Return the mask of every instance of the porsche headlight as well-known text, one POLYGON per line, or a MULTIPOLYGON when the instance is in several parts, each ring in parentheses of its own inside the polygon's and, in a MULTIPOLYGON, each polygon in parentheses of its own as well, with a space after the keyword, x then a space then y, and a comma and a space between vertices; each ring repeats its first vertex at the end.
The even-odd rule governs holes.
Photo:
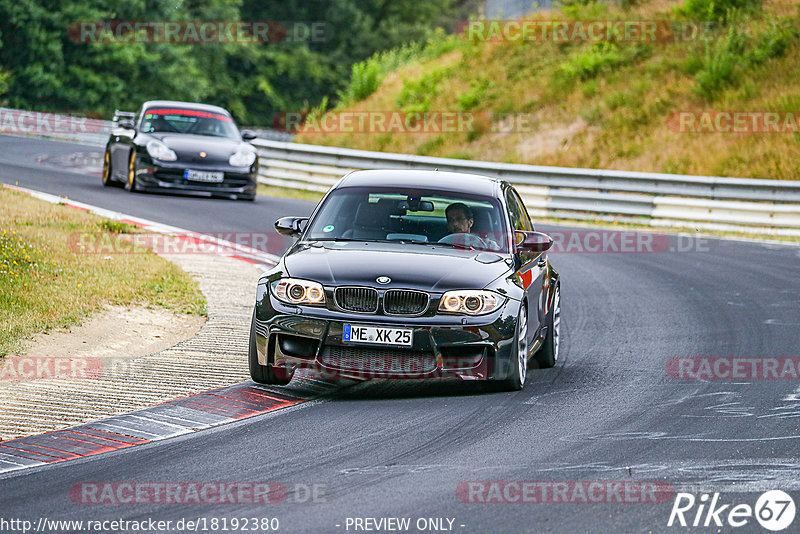
POLYGON ((177 157, 176 153, 161 142, 156 140, 152 140, 146 145, 147 153, 154 159, 165 161, 176 161, 177 157))
POLYGON ((230 156, 229 161, 229 165, 237 167, 248 167, 254 163, 256 158, 256 154, 251 150, 246 149, 242 148, 243 149, 238 149, 235 153, 230 156))
POLYGON ((505 302, 505 297, 489 291, 477 290, 464 290, 460 291, 448 291, 442 297, 439 307, 440 312, 448 313, 474 315, 480 315, 488 313, 497 309, 505 302))
POLYGON ((324 305, 326 301, 323 286, 316 282, 298 279, 284 278, 273 282, 270 286, 273 296, 284 303, 291 304, 324 305))

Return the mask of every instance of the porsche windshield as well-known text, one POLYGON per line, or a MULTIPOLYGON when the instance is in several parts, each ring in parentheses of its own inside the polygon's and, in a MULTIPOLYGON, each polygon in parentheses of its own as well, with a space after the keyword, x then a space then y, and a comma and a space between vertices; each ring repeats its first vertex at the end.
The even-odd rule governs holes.
POLYGON ((146 111, 143 118, 141 131, 145 133, 160 133, 164 132, 210 136, 238 139, 239 133, 231 118, 223 114, 199 110, 176 108, 151 108, 146 111))
POLYGON ((394 241, 408 243, 425 243, 487 251, 508 252, 507 226, 500 203, 493 198, 446 191, 351 187, 336 190, 330 194, 312 221, 305 238, 314 241, 394 241))

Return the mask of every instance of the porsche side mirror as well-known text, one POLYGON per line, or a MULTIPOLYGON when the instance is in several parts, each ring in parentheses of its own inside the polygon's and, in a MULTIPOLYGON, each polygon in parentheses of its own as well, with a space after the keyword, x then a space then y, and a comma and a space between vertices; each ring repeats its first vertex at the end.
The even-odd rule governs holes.
POLYGON ((540 253, 549 250, 553 244, 553 239, 546 234, 540 232, 530 231, 515 231, 515 236, 517 248, 522 251, 527 252, 540 253))
POLYGON ((308 217, 284 217, 275 221, 274 226, 277 232, 282 235, 290 237, 300 237, 303 231, 301 227, 303 223, 308 221, 308 217))
POLYGON ((250 141, 255 139, 258 137, 256 133, 250 130, 244 130, 241 132, 241 136, 242 140, 246 141, 250 141))
POLYGON ((118 124, 120 128, 126 129, 129 130, 134 130, 135 126, 133 121, 129 119, 122 119, 124 120, 120 120, 118 124))

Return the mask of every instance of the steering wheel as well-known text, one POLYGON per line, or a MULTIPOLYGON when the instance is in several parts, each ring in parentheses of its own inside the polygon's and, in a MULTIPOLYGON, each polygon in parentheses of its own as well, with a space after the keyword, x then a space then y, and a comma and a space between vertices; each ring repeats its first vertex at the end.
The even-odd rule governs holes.
POLYGON ((470 233, 454 233, 446 236, 439 240, 438 243, 449 244, 453 244, 467 248, 486 248, 486 244, 482 238, 477 235, 470 233))

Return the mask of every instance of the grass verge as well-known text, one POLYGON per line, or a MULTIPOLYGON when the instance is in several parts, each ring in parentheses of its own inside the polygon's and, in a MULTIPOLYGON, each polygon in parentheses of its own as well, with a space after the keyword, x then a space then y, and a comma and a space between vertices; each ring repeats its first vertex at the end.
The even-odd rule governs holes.
POLYGON ((291 188, 278 187, 269 185, 258 184, 257 194, 261 196, 288 198, 298 199, 318 202, 323 198, 324 193, 320 192, 303 190, 291 188))
POLYGON ((168 309, 180 313, 206 315, 206 302, 195 281, 178 267, 148 250, 141 250, 136 254, 81 254, 75 250, 75 235, 83 232, 136 233, 134 227, 60 205, 55 205, 0 187, 0 357, 20 348, 23 340, 34 334, 75 325, 105 305, 143 305, 168 309))

